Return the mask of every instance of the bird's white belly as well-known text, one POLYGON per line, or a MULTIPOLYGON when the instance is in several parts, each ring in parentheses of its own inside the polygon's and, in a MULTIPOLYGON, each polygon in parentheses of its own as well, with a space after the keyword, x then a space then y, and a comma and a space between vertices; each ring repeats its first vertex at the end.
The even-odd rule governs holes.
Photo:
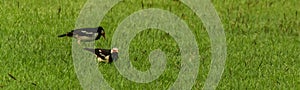
POLYGON ((99 62, 108 62, 109 58, 109 56, 107 56, 106 55, 105 60, 100 58, 100 57, 97 58, 99 62))
POLYGON ((91 37, 87 36, 78 36, 77 38, 81 40, 94 40, 96 38, 97 34, 95 34, 91 37))
POLYGON ((94 37, 83 36, 79 36, 78 39, 83 40, 94 40, 96 38, 94 37))

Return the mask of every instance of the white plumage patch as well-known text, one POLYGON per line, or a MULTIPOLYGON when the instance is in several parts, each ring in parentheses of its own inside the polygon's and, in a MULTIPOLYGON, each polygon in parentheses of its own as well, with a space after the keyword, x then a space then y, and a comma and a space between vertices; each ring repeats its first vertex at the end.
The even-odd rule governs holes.
POLYGON ((104 60, 99 57, 97 58, 98 60, 98 62, 108 62, 109 60, 109 56, 106 56, 105 59, 106 60, 104 60))
POLYGON ((98 62, 104 62, 106 60, 100 59, 102 58, 97 58, 98 60, 98 62))
POLYGON ((83 40, 94 40, 97 35, 98 34, 94 34, 92 37, 86 36, 77 36, 78 39, 83 40))
POLYGON ((81 31, 82 32, 86 34, 93 34, 93 32, 81 31))

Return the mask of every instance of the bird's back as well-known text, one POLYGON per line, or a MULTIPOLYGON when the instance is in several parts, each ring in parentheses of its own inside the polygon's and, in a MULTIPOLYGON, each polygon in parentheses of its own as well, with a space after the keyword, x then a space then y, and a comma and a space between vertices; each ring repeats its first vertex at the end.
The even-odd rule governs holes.
POLYGON ((74 32, 80 32, 84 31, 89 32, 97 33, 97 30, 99 29, 95 28, 82 28, 78 29, 75 29, 74 32))
POLYGON ((100 53, 106 56, 111 54, 111 50, 109 49, 102 49, 98 48, 94 49, 90 48, 84 48, 84 49, 93 53, 97 55, 100 55, 100 53))

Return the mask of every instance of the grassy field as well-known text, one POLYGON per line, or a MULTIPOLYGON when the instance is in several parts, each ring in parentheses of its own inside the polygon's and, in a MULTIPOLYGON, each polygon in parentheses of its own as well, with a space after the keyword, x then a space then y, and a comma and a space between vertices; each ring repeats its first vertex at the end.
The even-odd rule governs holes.
MULTIPOLYGON (((260 90, 279 89, 300 89, 300 17, 300 0, 211 0, 219 15, 225 30, 227 46, 227 57, 226 66, 221 80, 217 89, 234 89, 238 90, 245 89, 256 89, 260 90)), ((72 56, 72 38, 58 38, 57 35, 69 31, 75 27, 75 23, 82 8, 87 0, 1 0, 0 3, 0 38, 0 68, 0 89, 82 89, 75 73, 72 56)), ((137 83, 129 80, 121 76, 113 64, 99 64, 99 70, 104 76, 108 83, 115 89, 166 89, 170 87, 176 79, 177 75, 180 70, 180 55, 178 46, 173 38, 166 33, 158 30, 148 30, 138 34, 130 44, 130 60, 136 68, 142 71, 146 71, 151 65, 148 60, 149 53, 153 50, 159 48, 165 52, 167 57, 167 67, 163 74, 155 81, 148 83, 137 83)), ((209 69, 211 58, 209 37, 199 18, 188 7, 177 0, 168 0, 164 1, 158 0, 146 0, 142 1, 136 0, 126 0, 119 3, 110 10, 106 15, 100 25, 106 29, 107 38, 106 42, 102 39, 95 43, 103 48, 110 48, 112 36, 119 23, 130 14, 138 10, 149 8, 158 8, 170 11, 183 19, 189 26, 196 37, 199 49, 201 64, 198 77, 193 89, 201 89, 204 85, 209 69)))

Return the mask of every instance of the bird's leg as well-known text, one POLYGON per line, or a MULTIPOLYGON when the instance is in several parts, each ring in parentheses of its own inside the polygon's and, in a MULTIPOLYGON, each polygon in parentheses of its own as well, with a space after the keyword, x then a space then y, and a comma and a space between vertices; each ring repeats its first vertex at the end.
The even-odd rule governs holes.
POLYGON ((80 40, 79 40, 76 42, 80 45, 81 45, 80 42, 80 40))

